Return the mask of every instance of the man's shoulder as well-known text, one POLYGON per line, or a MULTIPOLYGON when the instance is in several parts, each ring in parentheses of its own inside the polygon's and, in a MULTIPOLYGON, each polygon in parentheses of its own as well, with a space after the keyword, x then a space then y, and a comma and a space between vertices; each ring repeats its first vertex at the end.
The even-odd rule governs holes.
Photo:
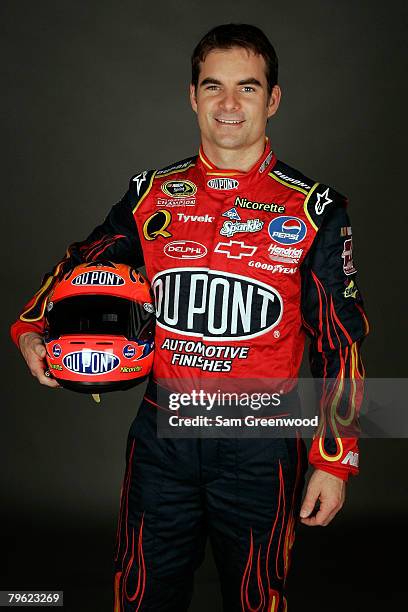
POLYGON ((336 207, 343 207, 347 205, 347 198, 331 186, 318 180, 309 177, 299 170, 278 159, 273 168, 269 173, 270 177, 290 190, 303 194, 304 198, 303 206, 306 214, 312 223, 316 228, 320 226, 323 220, 332 209, 336 207))
POLYGON ((155 180, 159 180, 172 175, 176 179, 176 175, 183 174, 196 165, 197 156, 193 156, 174 162, 165 167, 157 169, 149 169, 135 174, 130 178, 129 185, 129 190, 133 199, 136 198, 136 200, 145 196, 151 189, 155 180))

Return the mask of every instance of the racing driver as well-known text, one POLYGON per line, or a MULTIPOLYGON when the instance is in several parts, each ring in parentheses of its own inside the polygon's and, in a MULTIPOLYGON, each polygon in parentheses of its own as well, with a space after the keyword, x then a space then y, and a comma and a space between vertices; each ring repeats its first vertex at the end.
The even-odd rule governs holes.
POLYGON ((357 435, 341 435, 341 425, 357 423, 364 372, 360 356, 360 344, 368 330, 352 257, 352 233, 346 209, 347 199, 331 187, 306 176, 278 160, 265 133, 267 122, 277 112, 282 94, 278 82, 278 62, 274 48, 261 30, 252 25, 230 24, 218 26, 203 37, 193 52, 190 97, 202 140, 198 154, 156 170, 136 171, 124 196, 85 240, 73 243, 12 326, 12 336, 38 382, 53 388, 58 383, 45 375, 43 338, 45 301, 58 276, 76 264, 103 259, 139 267, 144 265, 156 300, 156 349, 151 382, 129 433, 115 557, 114 604, 116 610, 187 611, 192 597, 194 572, 203 560, 205 543, 209 537, 220 578, 224 610, 284 612, 287 608, 285 589, 297 520, 309 526, 326 526, 344 504, 347 477, 358 472, 357 435), (179 380, 264 378, 295 379, 298 375, 306 334, 309 338, 312 376, 332 382, 322 392, 319 423, 308 457, 313 469, 302 504, 301 499, 307 462, 304 442, 299 436, 267 438, 164 438, 157 436, 157 416, 170 408, 159 398, 158 383, 166 389, 179 380))

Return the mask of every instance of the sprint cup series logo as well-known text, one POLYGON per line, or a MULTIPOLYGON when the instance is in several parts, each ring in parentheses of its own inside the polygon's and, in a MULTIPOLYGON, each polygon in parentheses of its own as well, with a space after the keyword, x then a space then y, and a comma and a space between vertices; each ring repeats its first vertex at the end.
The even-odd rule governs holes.
POLYGON ((198 336, 205 339, 220 340, 235 340, 252 338, 266 333, 273 329, 281 320, 283 311, 283 301, 277 290, 266 284, 244 276, 203 268, 174 268, 159 273, 153 278, 152 287, 156 300, 156 322, 162 328, 189 336, 198 336))

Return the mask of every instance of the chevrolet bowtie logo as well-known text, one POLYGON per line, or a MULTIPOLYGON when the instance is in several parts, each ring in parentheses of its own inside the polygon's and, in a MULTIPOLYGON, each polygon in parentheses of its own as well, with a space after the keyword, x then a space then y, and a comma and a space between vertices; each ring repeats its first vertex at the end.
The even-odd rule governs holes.
POLYGON ((246 245, 243 241, 235 241, 231 240, 228 242, 219 242, 214 250, 214 252, 227 255, 227 259, 228 258, 240 259, 245 256, 253 256, 258 247, 246 245))

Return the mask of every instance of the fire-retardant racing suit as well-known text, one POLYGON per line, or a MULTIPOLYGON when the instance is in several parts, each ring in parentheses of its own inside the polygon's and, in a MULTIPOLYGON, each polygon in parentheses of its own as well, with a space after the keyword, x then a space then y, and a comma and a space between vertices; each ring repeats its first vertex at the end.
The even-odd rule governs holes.
POLYGON ((115 610, 187 610, 191 596, 194 571, 204 555, 205 534, 209 535, 220 576, 225 610, 286 610, 286 600, 283 595, 306 467, 304 442, 299 438, 271 439, 164 439, 156 436, 157 398, 153 381, 172 381, 212 377, 296 379, 303 354, 305 332, 311 338, 310 361, 314 377, 335 380, 322 393, 319 424, 308 458, 313 466, 345 479, 358 472, 357 437, 343 437, 339 432, 342 425, 356 421, 361 395, 362 366, 358 346, 368 330, 353 266, 351 229, 346 210, 346 199, 329 186, 315 182, 276 159, 267 142, 263 155, 248 173, 216 169, 203 152, 158 171, 144 171, 134 176, 124 197, 85 241, 73 243, 11 328, 15 343, 24 331, 43 331, 45 301, 58 274, 75 264, 102 258, 138 266, 144 265, 156 298, 156 348, 152 381, 128 437, 126 472, 122 492, 116 553, 115 610))

